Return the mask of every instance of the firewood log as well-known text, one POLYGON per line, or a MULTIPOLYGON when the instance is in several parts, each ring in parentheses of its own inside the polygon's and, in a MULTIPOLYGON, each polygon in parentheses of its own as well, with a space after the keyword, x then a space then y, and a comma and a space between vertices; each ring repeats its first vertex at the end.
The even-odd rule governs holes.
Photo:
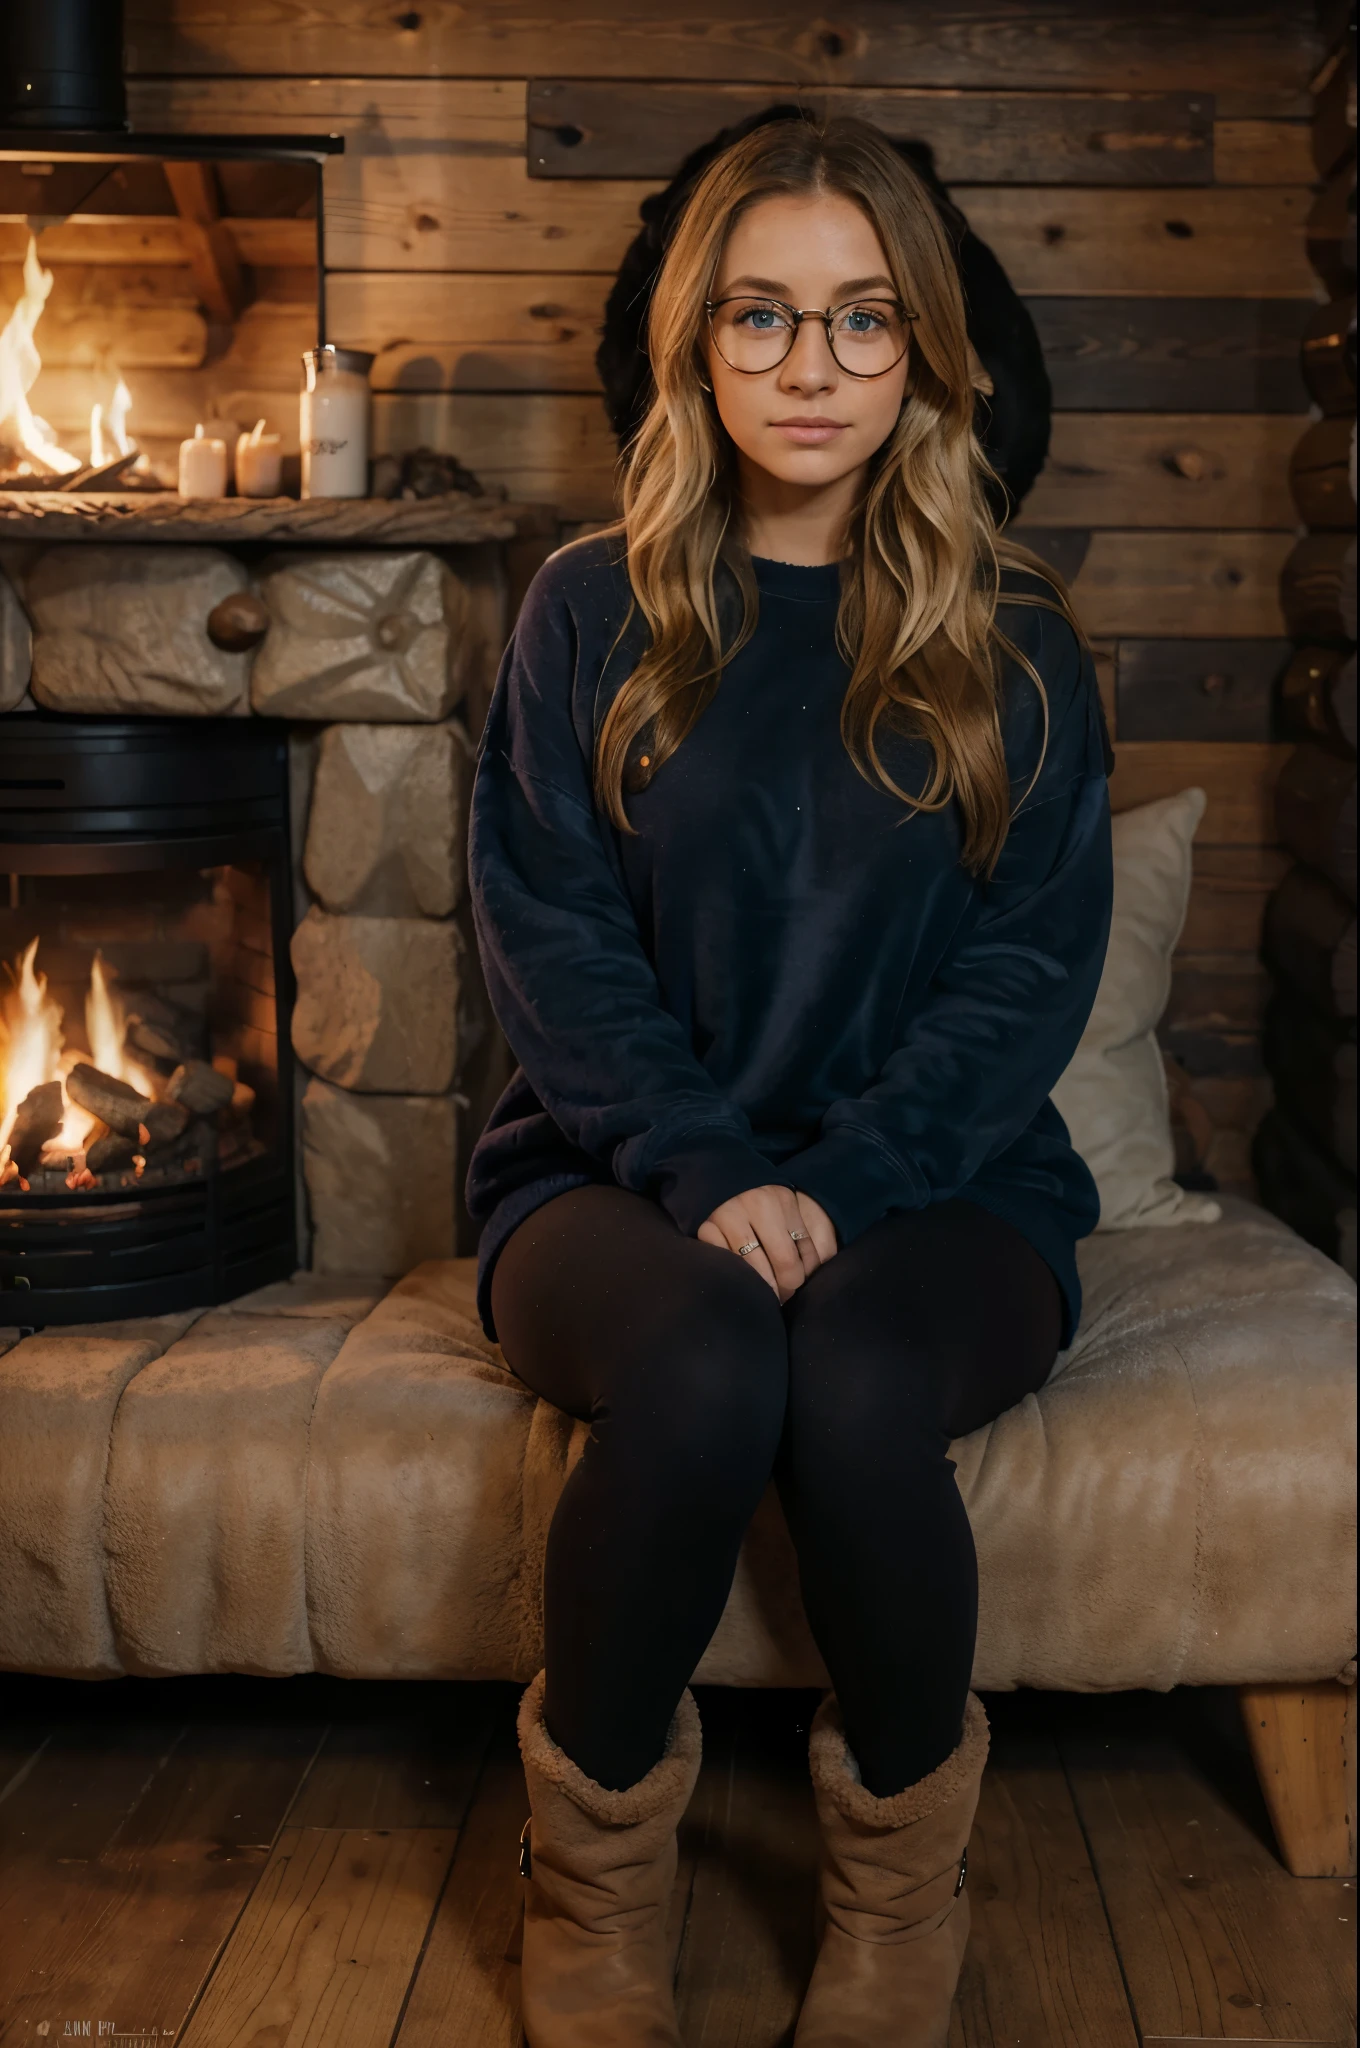
POLYGON ((183 1103, 195 1116, 207 1117, 229 1105, 232 1099, 235 1084, 229 1076, 200 1060, 189 1060, 175 1069, 166 1086, 166 1099, 183 1103))
POLYGON ((149 988, 138 987, 127 990, 125 994, 125 1010, 129 1019, 150 1022, 171 1030, 178 1028, 182 1020, 176 1007, 149 988))
POLYGON ((154 1137, 149 1133, 146 1142, 139 1142, 136 1149, 144 1159, 147 1169, 162 1168, 194 1159, 201 1169, 217 1157, 217 1133, 203 1118, 186 1121, 183 1128, 171 1134, 154 1137))
POLYGON ((86 1166, 92 1173, 99 1174, 130 1166, 137 1151, 137 1140, 103 1126, 99 1135, 86 1144, 86 1166))
POLYGON ((136 1050, 159 1060, 172 1063, 177 1066, 195 1057, 193 1049, 179 1030, 147 1017, 134 1015, 129 1018, 127 1026, 127 1041, 136 1050))
POLYGON ((172 1143, 182 1135, 190 1120, 190 1111, 180 1102, 152 1101, 130 1086, 83 1062, 74 1067, 65 1084, 72 1099, 98 1117, 113 1131, 136 1141, 139 1148, 172 1143))
POLYGON ((140 1122, 138 1136, 144 1149, 172 1145, 180 1139, 190 1123, 190 1112, 183 1103, 159 1101, 150 1103, 140 1122))
POLYGON ((34 1087, 18 1107, 8 1140, 12 1160, 21 1179, 27 1180, 38 1164, 43 1146, 60 1130, 64 1113, 61 1082, 53 1080, 34 1087))
POLYGON ((186 1132, 183 1141, 183 1154, 187 1164, 197 1160, 201 1170, 206 1172, 216 1163, 219 1153, 219 1136, 215 1124, 201 1117, 193 1121, 186 1132))
POLYGON ((81 1062, 74 1067, 66 1080, 66 1090, 71 1099, 97 1117, 112 1131, 136 1140, 145 1113, 153 1107, 150 1100, 128 1084, 106 1074, 89 1064, 81 1062))
POLYGON ((214 1120, 218 1130, 225 1131, 243 1124, 247 1121, 256 1099, 256 1091, 247 1084, 238 1080, 233 1082, 233 1090, 230 1102, 218 1112, 214 1120))

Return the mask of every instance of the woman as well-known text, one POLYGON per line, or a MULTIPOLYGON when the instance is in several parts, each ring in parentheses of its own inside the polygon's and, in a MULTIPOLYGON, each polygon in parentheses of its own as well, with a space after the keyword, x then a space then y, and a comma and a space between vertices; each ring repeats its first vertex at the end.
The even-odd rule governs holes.
POLYGON ((976 1620, 976 1559, 947 1446, 1040 1387, 1080 1315, 1074 1245, 1096 1222, 1096 1191, 1047 1095, 1076 1048, 1102 969, 1111 897, 1108 801, 1094 670, 1062 592, 1018 549, 998 546, 987 507, 958 274, 928 196, 885 139, 863 123, 760 128, 709 167, 671 243, 649 318, 656 400, 628 458, 622 527, 560 551, 535 578, 500 676, 480 751, 470 838, 478 936, 495 1009, 520 1063, 470 1161, 483 1322, 527 1385, 593 1427, 552 1520, 545 1567, 545 1669, 524 1694, 518 1726, 531 1799, 521 1997, 530 2048, 676 2048, 665 1926, 677 1829, 699 1768, 699 1719, 687 1685, 724 1606, 747 1521, 773 1475, 797 1550, 803 1603, 834 1686, 814 1720, 810 1758, 823 1839, 824 1937, 796 2035, 798 2045, 943 2043, 966 1935, 965 1851, 987 1748, 986 1716, 969 1689, 976 1620))

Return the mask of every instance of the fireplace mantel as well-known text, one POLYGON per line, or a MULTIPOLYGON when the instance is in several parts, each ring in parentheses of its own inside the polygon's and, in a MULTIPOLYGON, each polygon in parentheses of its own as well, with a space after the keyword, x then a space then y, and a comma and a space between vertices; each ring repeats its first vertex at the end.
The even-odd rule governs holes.
POLYGON ((268 545, 445 547, 547 535, 555 530, 555 516, 547 508, 455 493, 420 499, 185 499, 174 493, 88 493, 0 491, 0 541, 189 543, 201 545, 268 545))

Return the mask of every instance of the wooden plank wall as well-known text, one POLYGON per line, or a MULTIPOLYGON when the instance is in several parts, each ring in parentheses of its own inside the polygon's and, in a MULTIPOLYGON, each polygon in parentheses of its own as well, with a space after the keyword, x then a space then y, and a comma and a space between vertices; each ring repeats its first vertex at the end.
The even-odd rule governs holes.
MULTIPOLYGON (((1248 1138, 1266 1103, 1258 1040, 1265 985, 1257 954, 1262 907, 1285 865, 1273 842, 1272 791, 1280 760, 1271 689, 1286 652, 1277 584, 1297 528, 1286 473, 1308 404, 1297 365, 1300 335, 1321 292, 1309 242, 1338 232, 1315 200, 1308 89, 1324 46, 1309 0, 1202 0, 1192 9, 1111 0, 850 0, 825 16, 790 0, 627 0, 587 10, 569 0, 422 0, 409 8, 360 0, 129 0, 128 45, 133 120, 145 130, 341 130, 347 149, 326 171, 330 339, 374 350, 378 447, 444 446, 516 497, 554 501, 567 523, 609 516, 615 463, 592 363, 603 298, 645 198, 694 142, 753 106, 794 93, 854 108, 935 145, 941 172, 1030 305, 1049 352, 1057 407, 1050 464, 1023 511, 1023 523, 1068 571, 1100 658, 1118 746, 1115 798, 1123 806, 1201 782, 1210 797, 1165 1039, 1174 1063, 1184 1165, 1206 1165, 1228 1187, 1249 1185, 1248 1138)), ((262 314, 240 373, 242 418, 288 402, 296 358, 286 319, 262 314)))

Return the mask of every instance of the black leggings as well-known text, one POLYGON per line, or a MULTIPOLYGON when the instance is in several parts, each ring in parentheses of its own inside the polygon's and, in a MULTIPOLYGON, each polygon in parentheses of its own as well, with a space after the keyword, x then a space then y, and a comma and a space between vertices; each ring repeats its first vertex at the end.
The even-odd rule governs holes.
POLYGON ((588 1443, 561 1496, 549 1533, 545 1567, 546 1723, 554 1739, 593 1780, 616 1790, 634 1783, 659 1759, 676 1704, 709 1642, 730 1588, 742 1535, 772 1474, 796 1545, 804 1608, 838 1696, 865 1785, 878 1797, 893 1794, 937 1766, 959 1741, 975 1643, 978 1580, 971 1530, 947 1453, 950 1439, 978 1428, 1043 1384, 1058 1350, 1060 1294, 1051 1269, 1018 1230, 962 1199, 881 1220, 814 1273, 785 1304, 736 1254, 683 1235, 654 1201, 614 1187, 587 1186, 551 1199, 515 1229, 496 1262, 491 1302, 504 1354, 515 1373, 552 1404, 593 1424, 588 1443))

